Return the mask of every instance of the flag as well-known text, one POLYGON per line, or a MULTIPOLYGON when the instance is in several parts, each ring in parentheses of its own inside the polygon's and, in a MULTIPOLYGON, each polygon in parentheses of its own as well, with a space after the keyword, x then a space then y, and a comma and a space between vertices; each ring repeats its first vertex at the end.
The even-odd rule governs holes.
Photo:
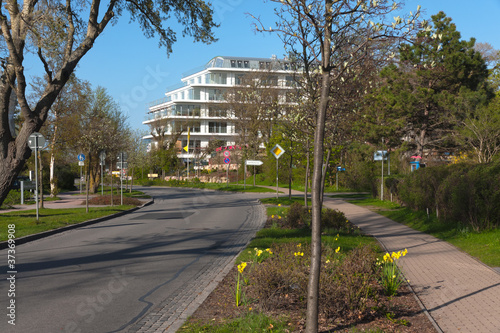
POLYGON ((190 136, 190 129, 188 126, 187 140, 187 144, 183 149, 187 152, 189 152, 189 148, 190 136))

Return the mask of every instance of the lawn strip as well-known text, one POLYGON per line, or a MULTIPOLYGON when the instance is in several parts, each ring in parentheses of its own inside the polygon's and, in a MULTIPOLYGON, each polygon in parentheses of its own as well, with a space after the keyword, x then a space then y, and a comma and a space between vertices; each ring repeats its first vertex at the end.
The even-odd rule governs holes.
MULTIPOLYGON (((130 209, 136 206, 113 206, 111 207, 89 207, 89 213, 86 213, 85 208, 55 209, 49 209, 45 208, 39 209, 39 221, 36 220, 36 210, 25 210, 17 212, 0 213, 0 230, 7 230, 7 224, 16 224, 16 238, 22 237, 39 233, 46 231, 55 229, 110 215, 130 209)), ((1 233, 0 237, 0 241, 7 241, 7 233, 1 233)))
POLYGON ((482 262, 492 267, 500 267, 500 230, 496 229, 476 232, 465 226, 450 222, 446 223, 439 220, 433 214, 429 215, 425 212, 412 210, 389 201, 383 201, 375 199, 361 199, 348 201, 354 204, 368 208, 377 213, 416 230, 429 234, 441 240, 446 241, 472 256, 477 258, 482 262))

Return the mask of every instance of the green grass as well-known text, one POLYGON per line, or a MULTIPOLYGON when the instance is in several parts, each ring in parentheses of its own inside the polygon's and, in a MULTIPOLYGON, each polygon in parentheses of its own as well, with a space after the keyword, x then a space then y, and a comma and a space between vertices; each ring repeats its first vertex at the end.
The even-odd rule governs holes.
POLYGON ((273 319, 263 314, 250 311, 242 316, 223 324, 208 324, 190 323, 186 324, 177 331, 180 333, 199 333, 203 332, 224 333, 231 333, 238 332, 242 333, 265 332, 271 331, 274 332, 289 332, 290 328, 288 324, 289 321, 285 318, 280 320, 273 319))
MULTIPOLYGON (((237 260, 238 263, 251 260, 254 248, 264 249, 271 248, 276 244, 291 243, 311 243, 311 232, 309 228, 295 229, 283 229, 276 227, 261 229, 249 244, 246 250, 242 251, 237 260)), ((349 251, 357 247, 365 245, 370 245, 377 246, 377 241, 371 237, 362 235, 360 232, 349 233, 336 230, 326 230, 322 232, 322 242, 323 246, 328 246, 334 248, 341 247, 342 251, 349 251)), ((281 214, 282 218, 286 218, 286 212, 288 207, 267 207, 267 215, 269 216, 281 214)))
POLYGON ((193 188, 208 189, 224 191, 241 192, 256 192, 260 193, 271 192, 275 192, 275 190, 251 185, 247 184, 246 188, 240 181, 240 184, 232 183, 227 184, 225 183, 206 183, 194 181, 164 181, 156 180, 154 181, 146 182, 145 185, 154 186, 159 186, 182 187, 193 188))
POLYGON ((5 241, 7 238, 7 224, 16 224, 16 229, 15 236, 17 238, 42 232, 66 226, 109 215, 135 207, 136 206, 113 206, 111 207, 93 207, 89 208, 89 213, 85 213, 85 208, 59 209, 39 209, 39 221, 36 221, 36 210, 25 210, 17 212, 12 212, 0 214, 0 241, 5 241))
MULTIPOLYGON (((276 197, 270 198, 264 198, 260 199, 261 203, 266 204, 278 205, 279 204, 288 206, 296 202, 303 204, 304 204, 304 198, 302 197, 297 197, 295 196, 290 199, 287 197, 282 197, 274 198, 276 197)), ((311 201, 312 200, 308 199, 308 205, 311 206, 311 201)))
MULTIPOLYGON (((223 185, 215 189, 222 191, 245 192, 266 193, 276 192, 276 190, 271 189, 262 187, 254 186, 256 187, 247 185, 245 190, 244 186, 240 185, 230 184, 229 186, 223 185)), ((278 192, 281 193, 283 192, 278 192)))
POLYGON ((354 193, 346 194, 338 193, 340 194, 334 194, 329 196, 332 198, 353 199, 360 199, 371 198, 371 195, 367 193, 354 193))
MULTIPOLYGON (((123 191, 123 196, 126 197, 131 197, 141 199, 147 199, 152 197, 148 195, 147 195, 140 191, 136 190, 133 189, 131 193, 129 189, 124 188, 123 191)), ((90 193, 90 195, 101 195, 103 192, 105 196, 111 194, 111 187, 109 186, 104 186, 104 190, 102 193, 100 185, 94 194, 90 193)), ((121 194, 120 190, 115 187, 113 193, 113 195, 119 195, 121 194)), ((73 195, 85 195, 86 193, 84 189, 81 194, 79 193, 81 192, 74 193, 73 195)))
POLYGON ((349 202, 362 206, 372 206, 376 212, 395 221, 406 225, 412 228, 423 232, 450 243, 458 248, 492 267, 500 267, 500 229, 496 229, 478 232, 472 230, 461 224, 448 222, 446 223, 437 219, 435 215, 428 216, 426 212, 416 211, 403 207, 396 203, 369 198, 371 199, 353 200, 349 202))

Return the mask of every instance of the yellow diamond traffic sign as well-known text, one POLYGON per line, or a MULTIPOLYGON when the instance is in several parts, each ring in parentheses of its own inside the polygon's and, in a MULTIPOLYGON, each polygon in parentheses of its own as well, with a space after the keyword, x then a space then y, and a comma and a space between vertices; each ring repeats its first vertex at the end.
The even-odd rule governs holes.
POLYGON ((271 150, 271 152, 275 157, 277 159, 281 158, 279 157, 286 151, 278 144, 276 144, 271 150))

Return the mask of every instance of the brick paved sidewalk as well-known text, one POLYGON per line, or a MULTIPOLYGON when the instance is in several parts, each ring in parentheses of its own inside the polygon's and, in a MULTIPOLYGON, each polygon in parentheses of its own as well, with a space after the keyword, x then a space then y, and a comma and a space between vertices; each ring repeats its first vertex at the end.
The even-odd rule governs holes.
POLYGON ((473 333, 500 332, 500 274, 494 270, 448 243, 426 234, 414 230, 362 207, 357 206, 344 201, 325 197, 324 206, 342 211, 351 222, 358 226, 366 233, 375 237, 390 252, 408 248, 408 254, 400 259, 401 267, 406 278, 410 280, 410 284, 429 313, 441 330, 446 333, 464 332, 473 333))

